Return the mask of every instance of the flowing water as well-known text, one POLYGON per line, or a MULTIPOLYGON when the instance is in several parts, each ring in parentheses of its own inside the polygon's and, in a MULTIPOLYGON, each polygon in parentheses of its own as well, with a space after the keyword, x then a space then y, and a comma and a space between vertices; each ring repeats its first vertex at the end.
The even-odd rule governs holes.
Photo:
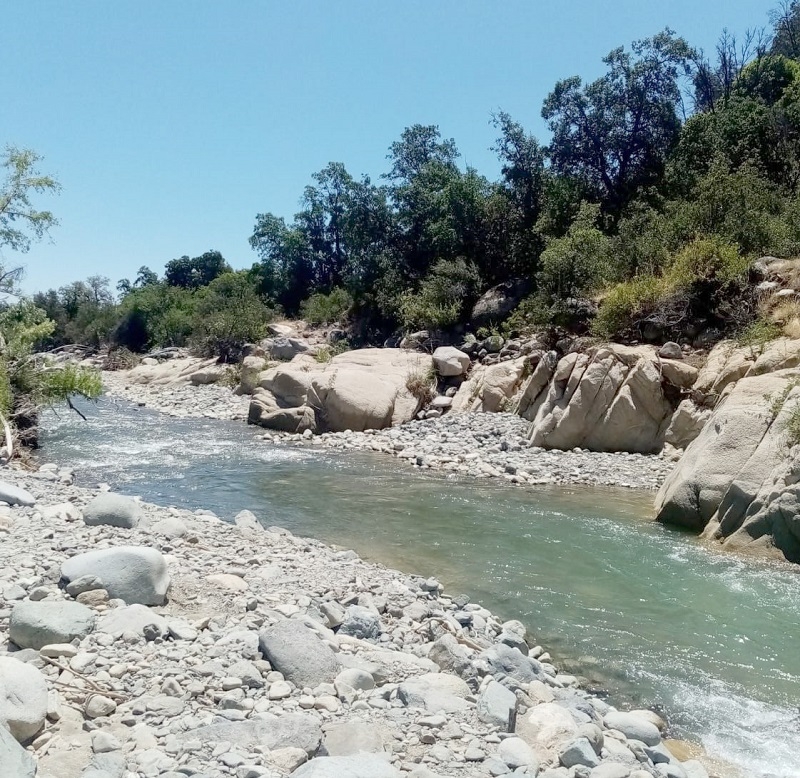
POLYGON ((242 423, 175 419, 107 399, 86 408, 87 423, 70 414, 46 416, 42 458, 75 468, 78 483, 89 486, 105 480, 116 489, 156 503, 211 509, 227 520, 248 507, 265 523, 355 549, 365 558, 421 575, 437 575, 451 593, 464 592, 505 618, 520 618, 561 665, 586 677, 618 702, 664 708, 677 736, 697 740, 710 755, 722 757, 753 778, 798 778, 800 767, 800 575, 788 566, 740 559, 705 549, 695 538, 650 522, 652 494, 597 488, 524 489, 422 474, 384 456, 267 444, 242 423))

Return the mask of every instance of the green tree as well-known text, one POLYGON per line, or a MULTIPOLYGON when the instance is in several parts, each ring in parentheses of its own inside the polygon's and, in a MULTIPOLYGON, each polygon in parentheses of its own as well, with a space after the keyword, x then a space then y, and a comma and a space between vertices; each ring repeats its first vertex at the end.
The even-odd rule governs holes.
POLYGON ((229 266, 219 251, 212 250, 206 252, 200 256, 191 259, 186 255, 167 263, 165 270, 165 280, 168 285, 191 289, 195 289, 206 286, 223 273, 230 271, 229 266))
POLYGON ((559 173, 583 182, 589 193, 602 203, 608 212, 618 215, 640 188, 658 183, 667 155, 678 139, 680 128, 679 108, 681 100, 680 77, 688 71, 688 62, 691 51, 685 41, 667 30, 652 38, 635 42, 628 53, 620 46, 603 59, 609 70, 603 77, 584 87, 578 76, 558 82, 545 101, 542 114, 553 134, 549 150, 554 169, 559 173))

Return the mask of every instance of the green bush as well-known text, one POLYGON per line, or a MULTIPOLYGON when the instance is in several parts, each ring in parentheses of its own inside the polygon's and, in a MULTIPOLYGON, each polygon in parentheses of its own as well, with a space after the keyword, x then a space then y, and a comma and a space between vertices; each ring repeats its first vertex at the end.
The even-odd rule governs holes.
POLYGON ((244 344, 259 340, 265 336, 267 324, 274 316, 274 312, 266 306, 251 284, 246 272, 226 272, 212 281, 201 294, 193 322, 191 338, 192 345, 203 354, 218 357, 223 361, 238 361, 244 344))
POLYGON ((312 295, 300 304, 300 312, 303 319, 311 325, 327 325, 342 321, 348 314, 353 304, 353 300, 350 294, 344 289, 336 286, 329 294, 317 293, 312 295))
POLYGON ((698 281, 716 282, 722 285, 744 279, 752 263, 748 258, 741 255, 733 243, 717 238, 698 238, 691 242, 670 260, 665 278, 668 289, 676 289, 689 286, 698 281))
POLYGON ((751 263, 749 259, 741 255, 734 244, 715 237, 695 239, 667 261, 667 266, 663 275, 643 274, 612 286, 605 295, 591 327, 593 334, 599 337, 609 339, 629 333, 647 319, 667 333, 692 314, 723 316, 725 307, 734 309, 733 317, 747 314, 747 309, 736 311, 736 298, 745 284, 751 263))
POLYGON ((596 227, 599 217, 599 206, 583 203, 578 215, 565 236, 551 241, 541 255, 540 268, 537 279, 540 294, 561 299, 580 297, 591 293, 615 278, 616 273, 611 257, 611 240, 596 227))
POLYGON ((476 266, 462 258, 452 260, 438 260, 420 284, 419 290, 408 290, 402 294, 400 301, 400 312, 404 327, 411 329, 447 329, 457 324, 464 319, 478 295, 480 288, 480 278, 476 266))
POLYGON ((666 286, 664 279, 648 275, 643 275, 613 286, 602 301, 598 312, 591 326, 592 333, 601 338, 610 339, 631 328, 636 321, 651 313, 666 296, 666 286))

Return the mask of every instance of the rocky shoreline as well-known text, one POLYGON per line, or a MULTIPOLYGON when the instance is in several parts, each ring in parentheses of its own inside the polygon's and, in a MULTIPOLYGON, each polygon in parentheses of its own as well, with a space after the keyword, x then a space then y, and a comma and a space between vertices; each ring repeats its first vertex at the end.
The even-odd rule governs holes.
POLYGON ((0 727, 0 757, 6 778, 30 778, 38 762, 38 778, 284 778, 434 778, 512 775, 545 778, 705 778, 707 770, 695 759, 680 763, 663 744, 664 722, 651 712, 622 713, 580 689, 576 677, 561 674, 518 621, 502 622, 463 595, 444 592, 438 581, 406 575, 276 527, 264 528, 245 510, 229 525, 209 512, 160 507, 73 485, 70 472, 48 464, 35 473, 5 469, 0 497, 10 505, 1 511, 0 634, 9 653, 0 653, 0 718, 17 740, 0 727))
MULTIPOLYGON (((300 435, 275 432, 263 433, 263 439, 280 444, 324 446, 341 450, 362 450, 393 456, 417 468, 470 477, 502 479, 510 484, 524 486, 563 485, 611 486, 654 490, 659 488, 674 467, 674 462, 665 456, 628 453, 601 453, 578 449, 568 451, 550 450, 531 445, 528 436, 530 423, 515 413, 452 413, 438 418, 412 422, 380 430, 300 435)), ((108 394, 178 418, 198 417, 231 420, 246 420, 249 397, 237 395, 228 388, 217 384, 195 386, 187 384, 167 386, 126 382, 124 376, 114 373, 104 373, 104 382, 108 394)))

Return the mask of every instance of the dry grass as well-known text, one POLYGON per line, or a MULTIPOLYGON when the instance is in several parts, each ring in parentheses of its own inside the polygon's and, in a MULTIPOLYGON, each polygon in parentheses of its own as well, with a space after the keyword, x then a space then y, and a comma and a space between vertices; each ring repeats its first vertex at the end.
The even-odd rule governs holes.
POLYGON ((436 390, 435 377, 421 370, 410 372, 406 380, 406 387, 410 394, 418 399, 423 406, 431 402, 436 395, 436 390))

